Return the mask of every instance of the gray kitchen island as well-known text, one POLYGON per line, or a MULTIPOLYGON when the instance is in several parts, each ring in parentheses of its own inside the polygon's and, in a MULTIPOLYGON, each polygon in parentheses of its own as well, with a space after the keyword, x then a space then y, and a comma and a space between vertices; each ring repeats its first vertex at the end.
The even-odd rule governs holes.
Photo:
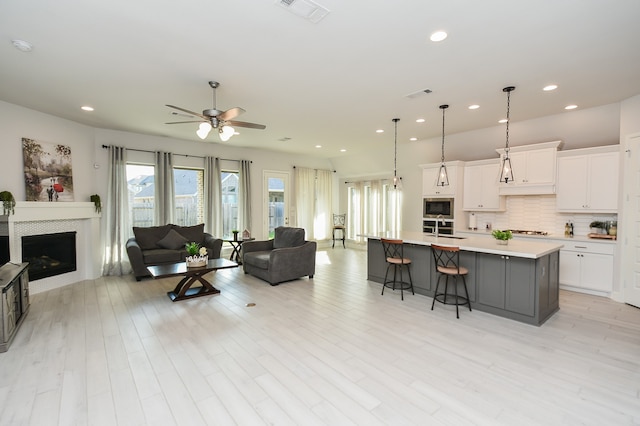
MULTIPOLYGON (((402 239, 404 243, 404 255, 412 260, 411 272, 415 293, 433 297, 437 280, 437 275, 433 263, 431 244, 460 247, 460 264, 470 270, 466 278, 472 308, 481 311, 530 324, 540 326, 559 309, 559 251, 563 245, 553 243, 528 241, 510 240, 508 245, 499 245, 495 239, 480 237, 459 238, 448 236, 436 237, 432 235, 415 232, 403 232, 398 235, 384 236, 386 238, 395 238, 402 239)), ((387 264, 386 264, 380 236, 367 235, 368 261, 368 280, 383 283, 387 264)))

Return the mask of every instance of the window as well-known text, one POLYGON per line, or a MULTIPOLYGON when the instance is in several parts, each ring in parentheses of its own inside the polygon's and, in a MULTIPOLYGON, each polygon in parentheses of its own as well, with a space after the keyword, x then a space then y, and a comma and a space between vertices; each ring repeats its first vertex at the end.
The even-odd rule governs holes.
POLYGON ((233 230, 238 230, 238 191, 239 173, 236 171, 221 171, 222 197, 222 210, 223 236, 230 237, 233 230))
POLYGON ((401 195, 399 191, 394 190, 387 180, 377 181, 355 182, 348 189, 348 213, 347 220, 348 238, 363 242, 363 238, 357 236, 365 234, 377 235, 383 232, 397 233, 400 229, 400 217, 401 195))
POLYGON ((182 226, 189 226, 204 223, 204 170, 200 169, 196 169, 180 168, 174 167, 175 206, 175 224, 182 226))
POLYGON ((126 171, 127 177, 129 212, 129 223, 134 227, 144 227, 153 226, 154 218, 155 199, 154 192, 154 181, 155 177, 154 170, 154 166, 137 164, 127 164, 126 171))
MULTIPOLYGON (((174 166, 175 206, 175 224, 182 226, 189 226, 204 223, 204 171, 200 169, 178 168, 174 166)), ((130 213, 129 220, 131 225, 135 227, 146 227, 154 225, 155 194, 155 166, 139 164, 127 164, 127 177, 130 213)))

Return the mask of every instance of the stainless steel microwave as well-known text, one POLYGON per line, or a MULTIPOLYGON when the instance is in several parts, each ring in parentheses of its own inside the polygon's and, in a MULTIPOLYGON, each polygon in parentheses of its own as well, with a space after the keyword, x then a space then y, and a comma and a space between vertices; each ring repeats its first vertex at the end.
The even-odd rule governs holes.
POLYGON ((454 198, 424 198, 423 205, 423 217, 428 218, 437 218, 454 219, 454 198))

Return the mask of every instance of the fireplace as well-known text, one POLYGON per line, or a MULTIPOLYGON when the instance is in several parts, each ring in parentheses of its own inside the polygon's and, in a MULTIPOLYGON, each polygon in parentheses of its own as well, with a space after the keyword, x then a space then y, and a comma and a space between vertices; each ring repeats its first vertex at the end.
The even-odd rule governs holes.
POLYGON ((29 262, 28 272, 30 281, 33 281, 44 278, 62 274, 69 272, 76 271, 76 231, 38 235, 22 236, 22 262, 29 262))

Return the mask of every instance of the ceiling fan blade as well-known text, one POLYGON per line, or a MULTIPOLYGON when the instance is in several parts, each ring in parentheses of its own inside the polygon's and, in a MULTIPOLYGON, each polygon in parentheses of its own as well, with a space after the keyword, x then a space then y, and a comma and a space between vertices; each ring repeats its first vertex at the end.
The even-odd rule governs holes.
POLYGON ((225 124, 227 124, 231 126, 243 127, 247 128, 260 129, 266 129, 265 125, 246 122, 238 121, 226 121, 225 124))
POLYGON ((200 120, 195 120, 193 121, 189 121, 171 122, 167 122, 163 124, 176 124, 193 123, 200 123, 204 121, 200 120))
POLYGON ((245 110, 241 108, 237 107, 235 107, 230 109, 219 114, 218 117, 221 120, 230 120, 245 112, 245 110))
POLYGON ((180 111, 185 112, 189 114, 194 116, 204 118, 202 119, 207 120, 209 119, 205 116, 199 113, 194 112, 183 108, 172 105, 166 104, 166 106, 171 108, 176 109, 180 111))

